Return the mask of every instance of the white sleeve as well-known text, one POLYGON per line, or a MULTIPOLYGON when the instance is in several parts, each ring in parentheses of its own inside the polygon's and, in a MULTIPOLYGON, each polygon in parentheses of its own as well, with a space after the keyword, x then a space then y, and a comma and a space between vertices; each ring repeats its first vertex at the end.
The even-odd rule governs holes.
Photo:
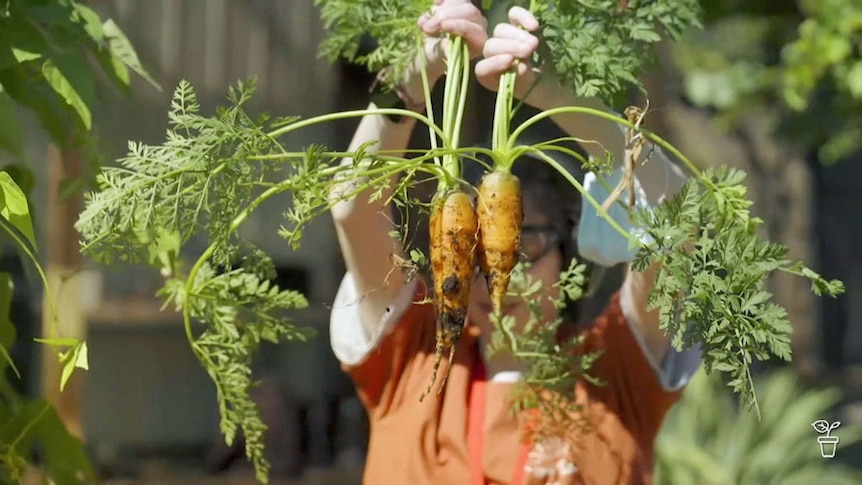
POLYGON ((392 303, 380 317, 374 331, 370 333, 362 321, 358 303, 360 299, 352 276, 348 271, 343 278, 336 295, 330 317, 330 341, 333 352, 340 362, 346 365, 359 365, 373 351, 401 318, 412 303, 418 282, 414 281, 404 286, 396 296, 392 303))
POLYGON ((702 350, 699 346, 683 351, 678 351, 671 344, 662 360, 651 352, 645 341, 644 337, 631 309, 633 304, 628 279, 623 284, 620 290, 620 304, 622 312, 630 328, 644 355, 656 373, 664 390, 671 392, 682 389, 698 371, 702 358, 702 350))

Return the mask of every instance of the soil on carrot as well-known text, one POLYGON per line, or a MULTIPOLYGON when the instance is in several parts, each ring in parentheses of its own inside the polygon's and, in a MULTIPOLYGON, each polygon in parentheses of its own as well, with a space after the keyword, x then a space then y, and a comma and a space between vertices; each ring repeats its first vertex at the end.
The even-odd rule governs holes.
POLYGON ((457 190, 445 193, 434 200, 429 224, 430 230, 430 256, 435 298, 436 328, 436 338, 435 361, 429 386, 420 398, 427 396, 437 380, 437 375, 443 355, 448 351, 448 365, 438 388, 438 393, 444 387, 454 356, 454 351, 464 327, 476 257, 478 230, 478 221, 472 198, 467 192, 457 190))
POLYGON ((480 230, 479 237, 479 256, 481 268, 486 277, 493 307, 496 314, 500 313, 503 300, 506 295, 513 270, 518 261, 518 255, 523 219, 523 212, 519 179, 510 173, 498 171, 485 174, 478 188, 477 213, 480 230))

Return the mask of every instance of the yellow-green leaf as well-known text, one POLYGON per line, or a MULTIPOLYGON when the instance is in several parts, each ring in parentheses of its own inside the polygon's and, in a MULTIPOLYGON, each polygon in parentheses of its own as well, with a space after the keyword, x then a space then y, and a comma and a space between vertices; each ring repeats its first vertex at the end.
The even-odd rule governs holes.
POLYGON ((75 89, 66 77, 53 61, 49 59, 44 62, 42 68, 42 73, 44 77, 53 90, 65 100, 78 114, 86 129, 91 129, 92 123, 92 117, 89 108, 75 89))
MULTIPOLYGON (((143 67, 131 43, 119 27, 109 18, 103 25, 103 31, 108 43, 109 49, 114 59, 118 60, 123 64, 135 72, 147 81, 158 90, 161 91, 161 87, 150 75, 143 67)), ((118 77, 122 79, 122 71, 118 69, 115 64, 115 71, 118 77)), ((116 64, 116 60, 111 62, 116 64)))
POLYGON ((82 341, 69 352, 64 355, 62 359, 63 365, 63 369, 61 375, 61 381, 60 385, 61 391, 64 390, 66 385, 74 372, 75 368, 88 369, 88 351, 86 342, 82 341))
POLYGON ((75 360, 75 367, 80 369, 89 370, 88 357, 88 349, 86 341, 82 341, 81 344, 80 349, 77 353, 75 360))
POLYGON ((78 339, 70 338, 37 338, 33 341, 47 345, 51 346, 62 347, 73 347, 78 345, 80 341, 78 339))
POLYGON ((32 171, 27 166, 20 164, 7 164, 0 169, 0 171, 8 173, 25 195, 29 197, 32 192, 35 184, 35 177, 32 171))
POLYGON ((33 247, 37 246, 27 200, 25 195, 12 178, 6 171, 0 172, 0 215, 25 236, 33 247))
POLYGON ((848 89, 853 97, 858 98, 862 98, 862 61, 856 61, 849 69, 846 78, 846 82, 848 89))
POLYGON ((41 58, 41 54, 37 52, 32 52, 25 50, 13 47, 11 50, 16 60, 21 63, 30 61, 35 60, 41 58))
POLYGON ((100 17, 95 11, 88 7, 79 3, 75 3, 73 8, 74 8, 78 17, 84 24, 84 28, 90 37, 99 42, 104 38, 104 34, 100 17))

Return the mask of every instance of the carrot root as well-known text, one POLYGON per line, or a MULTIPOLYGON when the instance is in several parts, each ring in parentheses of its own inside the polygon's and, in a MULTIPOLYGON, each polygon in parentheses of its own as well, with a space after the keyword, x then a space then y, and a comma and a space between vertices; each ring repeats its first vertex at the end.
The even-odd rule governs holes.
POLYGON ((432 204, 432 214, 429 222, 430 236, 430 260, 434 286, 436 323, 436 341, 435 358, 431 382, 420 398, 420 402, 429 394, 437 379, 438 372, 444 353, 448 351, 448 365, 438 389, 439 394, 446 382, 454 357, 455 348, 460 338, 465 324, 473 273, 475 265, 478 231, 478 221, 472 198, 465 192, 457 190, 436 196, 432 204))
POLYGON ((485 175, 478 186, 477 215, 480 229, 479 236, 479 254, 480 266, 486 277, 494 313, 501 314, 502 304, 508 290, 512 272, 517 263, 523 220, 523 212, 520 183, 519 179, 511 173, 502 171, 494 171, 485 175))

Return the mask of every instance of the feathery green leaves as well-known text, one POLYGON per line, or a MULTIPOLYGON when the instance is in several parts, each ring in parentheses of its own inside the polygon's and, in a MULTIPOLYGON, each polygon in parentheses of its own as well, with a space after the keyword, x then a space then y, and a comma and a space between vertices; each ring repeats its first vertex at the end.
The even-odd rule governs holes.
POLYGON ((287 313, 309 305, 302 294, 272 285, 276 270, 269 255, 240 238, 238 231, 251 212, 276 194, 289 193, 293 199, 280 232, 293 246, 299 245, 304 225, 329 209, 332 205, 370 187, 378 187, 397 173, 423 164, 419 161, 380 157, 360 151, 353 155, 358 161, 351 166, 333 166, 329 163, 344 156, 314 145, 300 152, 287 152, 276 136, 290 131, 299 118, 250 117, 243 108, 254 92, 254 84, 239 83, 230 90, 228 106, 218 108, 213 116, 203 116, 191 85, 183 80, 176 89, 169 114, 170 127, 161 146, 130 142, 128 154, 116 166, 106 167, 97 178, 98 190, 86 195, 86 205, 77 222, 85 253, 100 262, 145 262, 160 268, 167 280, 157 295, 183 315, 187 337, 192 349, 215 384, 221 417, 221 429, 229 443, 242 432, 248 457, 254 465, 258 479, 266 483, 269 467, 263 452, 265 426, 248 392, 255 385, 250 362, 261 342, 308 339, 311 330, 293 326, 287 313), (179 262, 191 240, 203 238, 207 247, 195 260, 190 269, 179 262), (332 197, 333 186, 340 181, 363 181, 339 197, 332 197))
MULTIPOLYGON (((539 21, 542 44, 539 55, 577 95, 588 97, 596 96, 608 101, 634 87, 643 88, 638 76, 654 61, 653 46, 663 38, 676 38, 687 29, 699 27, 700 6, 697 0, 635 0, 624 2, 617 0, 548 0, 536 2, 536 15, 539 21)), ((526 5, 527 0, 517 2, 526 5)))
POLYGON ((320 46, 320 53, 333 63, 342 57, 349 61, 358 63, 367 67, 369 71, 379 71, 385 68, 393 69, 388 80, 396 83, 400 81, 404 72, 413 62, 418 54, 416 38, 420 33, 417 22, 422 13, 428 10, 432 5, 431 0, 315 0, 315 5, 320 8, 320 15, 328 34, 320 46), (377 44, 366 54, 360 54, 362 44, 369 41, 377 44))
POLYGON ((660 324, 672 337, 672 345, 679 350, 701 345, 704 355, 704 365, 707 371, 718 371, 730 374, 729 386, 740 395, 743 401, 759 413, 749 369, 754 360, 764 361, 774 357, 789 361, 791 356, 790 337, 792 329, 784 308, 772 302, 772 295, 766 289, 767 278, 776 270, 788 271, 809 278, 817 292, 834 296, 844 291, 842 282, 826 280, 810 269, 785 259, 786 247, 759 239, 757 230, 762 221, 749 213, 750 201, 742 184, 745 174, 739 170, 720 167, 705 172, 701 178, 688 181, 677 194, 650 213, 640 212, 637 218, 655 243, 639 251, 632 266, 641 272, 653 264, 660 264, 654 289, 648 300, 648 308, 660 310, 660 324))
MULTIPOLYGON (((689 28, 700 27, 700 6, 698 0, 631 0, 627 2, 616 0, 484 0, 482 4, 483 9, 506 8, 516 5, 528 8, 532 5, 540 24, 541 47, 537 61, 553 68, 562 81, 580 96, 590 97, 595 96, 610 100, 633 87, 643 88, 637 76, 655 59, 651 48, 663 38, 676 38, 689 28)), ((421 14, 432 6, 431 0, 315 0, 328 33, 319 50, 332 62, 341 57, 364 65, 373 72, 391 66, 395 82, 399 81, 405 68, 413 62, 417 55, 415 37, 419 32, 416 23, 421 14), (359 55, 363 39, 376 41, 377 45, 367 54, 359 55)))

